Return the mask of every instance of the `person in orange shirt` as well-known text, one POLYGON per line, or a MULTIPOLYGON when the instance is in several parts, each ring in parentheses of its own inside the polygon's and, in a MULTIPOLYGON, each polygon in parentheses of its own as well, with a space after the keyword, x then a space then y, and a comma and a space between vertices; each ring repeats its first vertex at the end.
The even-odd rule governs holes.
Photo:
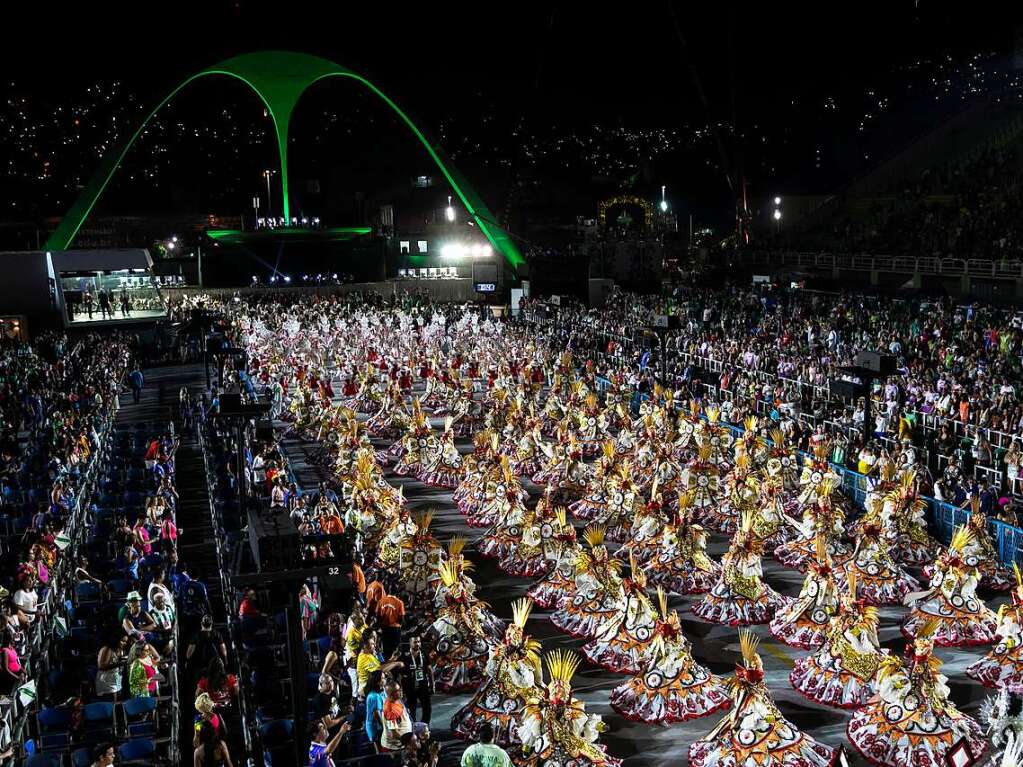
POLYGON ((373 615, 376 613, 376 608, 380 600, 386 595, 386 591, 382 583, 378 580, 374 580, 368 584, 365 591, 366 609, 368 614, 373 615))
POLYGON ((381 639, 385 657, 391 657, 396 650, 400 647, 402 635, 402 625, 405 614, 405 605, 401 599, 393 595, 385 595, 379 600, 375 611, 381 631, 381 639))

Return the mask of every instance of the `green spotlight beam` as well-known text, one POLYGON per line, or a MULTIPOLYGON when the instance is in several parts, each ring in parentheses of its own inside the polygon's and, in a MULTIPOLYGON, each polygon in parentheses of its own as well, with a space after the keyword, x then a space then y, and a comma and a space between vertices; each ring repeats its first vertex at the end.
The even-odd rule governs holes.
POLYGON ((380 98, 411 131, 425 149, 488 241, 514 268, 525 261, 508 233, 495 222, 496 218, 477 193, 442 152, 394 101, 368 80, 340 65, 317 56, 286 51, 267 51, 240 55, 190 76, 158 103, 122 148, 105 156, 89 182, 45 244, 48 250, 64 250, 68 248, 131 147, 144 131, 152 117, 182 89, 199 78, 214 75, 233 77, 244 83, 260 97, 273 121, 279 157, 284 218, 290 220, 290 208, 288 168, 288 135, 292 114, 301 95, 316 82, 331 77, 350 78, 380 98))

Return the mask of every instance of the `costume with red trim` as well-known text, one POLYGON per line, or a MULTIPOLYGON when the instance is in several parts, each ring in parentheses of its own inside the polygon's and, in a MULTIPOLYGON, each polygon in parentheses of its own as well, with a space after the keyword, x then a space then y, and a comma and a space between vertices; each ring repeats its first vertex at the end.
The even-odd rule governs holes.
POLYGON ((762 662, 757 652, 758 637, 749 630, 742 629, 739 637, 742 662, 736 665, 736 674, 729 684, 732 708, 709 734, 694 742, 689 749, 689 762, 692 767, 828 767, 835 761, 836 753, 831 747, 820 743, 798 729, 782 715, 765 683, 762 662))

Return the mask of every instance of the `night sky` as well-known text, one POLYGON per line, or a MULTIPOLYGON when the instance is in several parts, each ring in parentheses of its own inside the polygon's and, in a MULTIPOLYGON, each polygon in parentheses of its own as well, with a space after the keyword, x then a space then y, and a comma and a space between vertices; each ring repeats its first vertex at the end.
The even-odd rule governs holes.
MULTIPOLYGON (((742 164, 752 194, 831 191, 871 166, 896 144, 920 133, 973 95, 1016 87, 1013 57, 1023 13, 1019 3, 942 3, 896 0, 880 3, 673 3, 590 4, 414 4, 280 3, 210 0, 204 3, 104 4, 102 13, 80 4, 58 20, 54 10, 38 3, 7 10, 7 35, 0 53, 9 92, 19 97, 4 116, 30 123, 82 99, 86 87, 111 88, 102 109, 89 111, 90 146, 102 146, 108 108, 130 116, 188 73, 225 57, 250 50, 282 47, 323 55, 369 77, 410 111, 468 168, 505 168, 526 160, 544 172, 545 161, 578 187, 656 189, 663 182, 696 210, 728 209, 728 183, 712 125, 717 125, 727 164, 742 164), (565 160, 564 145, 594 144, 602 144, 600 159, 565 160), (978 87, 968 87, 973 61, 984 73, 978 87), (694 84, 693 69, 707 99, 704 105, 694 84), (684 49, 673 27, 676 19, 686 41, 684 49)), ((20 146, 7 139, 0 144, 0 160, 11 168, 3 192, 15 201, 0 217, 54 214, 66 201, 55 185, 88 174, 92 158, 52 128, 20 146), (50 163, 40 176, 35 168, 45 157, 50 163)), ((140 180, 160 178, 165 188, 189 186, 182 174, 207 176, 204 190, 170 204, 217 204, 216 178, 224 177, 224 194, 244 195, 264 147, 256 145, 216 170, 194 159, 205 150, 166 133, 167 149, 144 148, 124 166, 140 180), (173 178, 159 177, 160 151, 173 178), (243 182, 228 178, 241 165, 243 182)), ((376 114, 372 128, 350 113, 374 109, 358 94, 326 93, 311 99, 296 140, 322 143, 315 156, 322 166, 343 165, 360 156, 340 143, 389 142, 386 115, 376 114), (347 110, 334 134, 312 117, 337 111, 343 99, 347 110)), ((242 133, 261 118, 250 98, 211 89, 171 106, 168 124, 213 125, 220 119, 242 133), (229 104, 230 115, 215 113, 211 101, 229 104)), ((142 198, 127 179, 110 193, 128 205, 142 198)), ((156 196, 151 206, 167 206, 168 198, 156 196)))

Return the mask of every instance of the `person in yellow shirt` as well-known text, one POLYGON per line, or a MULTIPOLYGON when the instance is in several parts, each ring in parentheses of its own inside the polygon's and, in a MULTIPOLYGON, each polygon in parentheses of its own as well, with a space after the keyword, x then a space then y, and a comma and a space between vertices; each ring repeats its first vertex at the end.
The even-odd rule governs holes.
POLYGON ((365 687, 371 673, 378 671, 385 674, 394 669, 403 667, 402 663, 396 659, 397 654, 386 662, 381 661, 377 654, 377 639, 375 631, 366 631, 363 636, 356 664, 358 688, 358 693, 361 698, 365 695, 365 687))

